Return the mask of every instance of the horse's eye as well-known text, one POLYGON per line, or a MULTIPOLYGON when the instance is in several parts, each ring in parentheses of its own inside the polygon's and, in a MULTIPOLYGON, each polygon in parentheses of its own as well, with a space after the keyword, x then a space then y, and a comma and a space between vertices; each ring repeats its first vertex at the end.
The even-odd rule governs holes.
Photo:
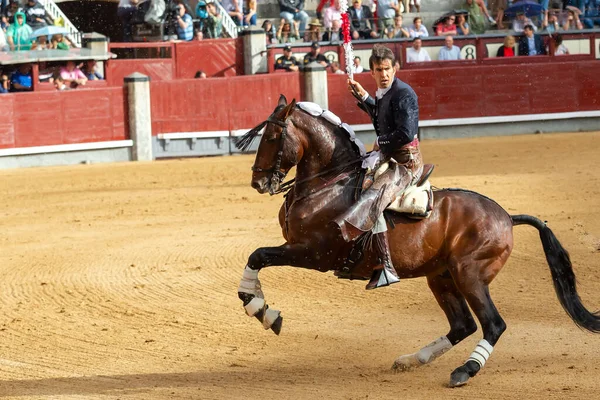
POLYGON ((275 135, 271 136, 270 136, 266 138, 267 143, 268 142, 272 142, 276 140, 277 138, 277 136, 275 135))

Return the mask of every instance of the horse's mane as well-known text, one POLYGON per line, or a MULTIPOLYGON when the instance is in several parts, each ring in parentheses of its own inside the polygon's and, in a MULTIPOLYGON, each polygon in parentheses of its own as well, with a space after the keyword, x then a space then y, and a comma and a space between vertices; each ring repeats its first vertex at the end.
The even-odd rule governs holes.
MULTIPOLYGON (((341 125, 337 125, 323 116, 323 115, 316 116, 303 109, 299 104, 295 104, 296 112, 298 110, 311 117, 317 119, 323 124, 330 125, 334 134, 338 137, 351 142, 351 146, 357 156, 361 156, 359 144, 351 140, 351 134, 345 129, 341 125)), ((243 151, 247 151, 266 125, 268 121, 266 120, 250 130, 238 139, 235 143, 236 148, 243 151)), ((271 115, 273 115, 282 110, 285 106, 280 104, 271 115)))

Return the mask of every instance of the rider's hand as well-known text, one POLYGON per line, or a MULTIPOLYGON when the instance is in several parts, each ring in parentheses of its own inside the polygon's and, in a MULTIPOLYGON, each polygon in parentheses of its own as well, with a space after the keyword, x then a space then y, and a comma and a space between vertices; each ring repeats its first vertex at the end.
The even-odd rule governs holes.
POLYGON ((359 83, 352 79, 347 79, 348 84, 348 88, 350 92, 354 95, 353 86, 355 91, 359 94, 361 98, 365 96, 367 93, 365 89, 359 83))

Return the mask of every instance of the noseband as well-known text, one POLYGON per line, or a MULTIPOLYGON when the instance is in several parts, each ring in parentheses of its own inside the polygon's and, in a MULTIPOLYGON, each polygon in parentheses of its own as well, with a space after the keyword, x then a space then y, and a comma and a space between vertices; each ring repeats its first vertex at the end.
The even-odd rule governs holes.
MULTIPOLYGON (((250 168, 254 172, 258 172, 271 173, 271 176, 269 180, 269 187, 272 188, 273 178, 277 179, 279 184, 285 178, 286 174, 280 170, 281 165, 283 156, 285 139, 287 135, 287 120, 281 121, 269 117, 269 118, 260 125, 259 124, 260 129, 269 123, 271 123, 280 126, 282 129, 280 140, 279 149, 277 153, 277 157, 273 167, 268 169, 264 169, 254 165, 250 168)), ((279 193, 283 190, 280 189, 276 191, 269 190, 271 195, 279 193)))

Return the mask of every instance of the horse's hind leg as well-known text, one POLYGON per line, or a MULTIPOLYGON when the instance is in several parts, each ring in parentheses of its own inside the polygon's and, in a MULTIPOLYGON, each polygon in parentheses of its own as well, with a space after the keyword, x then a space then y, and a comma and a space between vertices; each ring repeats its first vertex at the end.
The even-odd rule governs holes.
POLYGON ((468 379, 476 375, 483 367, 491 354, 495 345, 506 328, 506 324, 498 312, 490 297, 488 286, 477 277, 465 273, 462 282, 459 277, 459 287, 480 323, 485 337, 479 342, 467 361, 452 372, 449 386, 454 387, 461 386, 467 383, 468 379))
POLYGON ((472 334, 477 330, 477 326, 471 314, 465 299, 456 286, 449 272, 445 270, 444 274, 428 277, 428 284, 434 295, 438 303, 446 315, 450 325, 450 330, 448 334, 439 338, 433 342, 421 349, 417 353, 400 356, 394 363, 393 370, 404 371, 429 363, 449 350, 455 345, 472 334))

